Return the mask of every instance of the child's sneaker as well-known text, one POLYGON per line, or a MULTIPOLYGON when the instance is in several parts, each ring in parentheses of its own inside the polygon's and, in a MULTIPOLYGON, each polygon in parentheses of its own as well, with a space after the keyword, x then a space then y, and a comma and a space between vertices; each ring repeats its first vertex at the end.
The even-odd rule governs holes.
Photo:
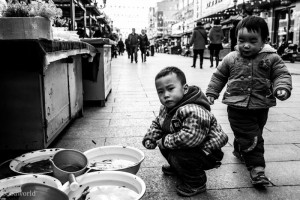
POLYGON ((235 150, 232 152, 235 157, 239 159, 242 163, 245 163, 245 161, 240 152, 239 152, 235 150))
POLYGON ((270 182, 270 180, 265 176, 264 169, 263 167, 255 167, 257 168, 253 168, 250 172, 251 183, 255 186, 259 186, 268 185, 270 182))
POLYGON ((176 190, 177 192, 180 196, 189 197, 193 196, 197 194, 202 193, 206 191, 206 184, 203 185, 197 188, 193 188, 188 185, 183 183, 184 184, 181 184, 177 186, 176 185, 176 190))
POLYGON ((176 171, 169 165, 163 165, 162 167, 162 171, 165 175, 170 176, 175 176, 176 175, 176 171))

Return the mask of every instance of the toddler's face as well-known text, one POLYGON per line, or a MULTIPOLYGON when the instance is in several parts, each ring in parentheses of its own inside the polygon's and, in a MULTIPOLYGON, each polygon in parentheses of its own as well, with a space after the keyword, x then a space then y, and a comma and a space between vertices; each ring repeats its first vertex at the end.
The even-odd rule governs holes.
POLYGON ((172 108, 177 105, 177 104, 183 97, 186 93, 188 89, 188 88, 187 84, 183 85, 182 84, 175 73, 172 73, 160 78, 155 81, 156 89, 161 103, 168 108, 172 108))
POLYGON ((245 28, 241 29, 238 32, 237 42, 239 51, 243 57, 251 57, 255 55, 262 49, 264 45, 264 41, 262 41, 261 34, 258 32, 247 32, 249 31, 245 28))

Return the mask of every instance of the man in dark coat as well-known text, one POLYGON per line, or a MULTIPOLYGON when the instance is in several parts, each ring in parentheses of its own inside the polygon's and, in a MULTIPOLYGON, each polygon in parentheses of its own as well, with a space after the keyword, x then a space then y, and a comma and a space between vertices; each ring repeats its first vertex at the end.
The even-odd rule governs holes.
POLYGON ((133 61, 133 56, 134 58, 136 63, 138 62, 137 55, 138 48, 139 44, 139 35, 135 33, 135 28, 132 28, 132 32, 133 33, 129 34, 128 38, 128 42, 131 48, 130 47, 131 51, 130 50, 131 58, 131 64, 133 61))

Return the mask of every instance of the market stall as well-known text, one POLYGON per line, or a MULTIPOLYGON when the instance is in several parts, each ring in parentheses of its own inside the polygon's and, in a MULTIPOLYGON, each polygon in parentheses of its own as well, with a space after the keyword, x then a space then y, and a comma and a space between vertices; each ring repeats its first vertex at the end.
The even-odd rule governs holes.
POLYGON ((41 149, 47 147, 61 132, 65 126, 69 124, 71 120, 82 114, 83 100, 82 77, 82 56, 88 57, 91 62, 93 57, 97 52, 95 48, 87 43, 76 41, 58 41, 42 39, 20 39, 18 40, 0 40, 1 69, 0 78, 0 87, 2 94, 0 100, 0 119, 1 123, 0 134, 0 150, 26 150, 41 149))
POLYGON ((112 88, 111 64, 111 45, 115 45, 117 43, 107 38, 94 38, 92 39, 83 39, 81 40, 92 45, 99 51, 99 59, 94 59, 94 63, 90 64, 90 68, 95 68, 91 71, 95 72, 95 77, 83 80, 84 99, 84 103, 87 105, 105 106, 105 101, 109 93, 111 92, 112 88))

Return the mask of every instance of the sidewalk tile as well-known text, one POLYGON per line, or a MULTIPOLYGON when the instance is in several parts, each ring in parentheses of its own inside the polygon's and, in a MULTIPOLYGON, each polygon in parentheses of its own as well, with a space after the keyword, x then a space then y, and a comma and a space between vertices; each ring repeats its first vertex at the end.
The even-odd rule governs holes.
POLYGON ((155 106, 131 106, 133 107, 128 106, 124 107, 126 106, 123 107, 113 107, 113 111, 111 112, 135 112, 142 111, 140 112, 147 111, 154 111, 160 109, 155 106))
POLYGON ((72 128, 81 129, 88 129, 86 130, 95 129, 100 129, 101 127, 105 127, 109 126, 109 122, 110 120, 95 119, 83 118, 81 119, 75 120, 73 124, 72 123, 72 128))
POLYGON ((149 98, 145 97, 141 98, 127 97, 118 97, 120 98, 116 98, 115 97, 114 102, 118 103, 119 102, 149 102, 150 100, 149 98))
POLYGON ((152 118, 148 118, 150 119, 115 119, 111 120, 109 126, 115 126, 120 127, 129 126, 133 127, 131 126, 150 126, 152 121, 152 118))
POLYGON ((300 112, 296 113, 290 113, 286 114, 288 115, 299 120, 300 120, 300 112))
POLYGON ((280 131, 284 132, 289 131, 300 131, 300 125, 299 120, 295 121, 285 122, 267 123, 265 127, 265 128, 272 132, 275 131, 277 132, 280 131))
POLYGON ((106 138, 105 142, 105 146, 112 145, 114 145, 129 146, 134 147, 140 149, 144 149, 146 148, 142 145, 142 141, 143 137, 123 137, 121 138, 106 138))
POLYGON ((126 107, 139 106, 149 106, 151 105, 150 101, 140 102, 136 102, 132 101, 134 102, 117 102, 119 103, 113 102, 109 102, 105 104, 106 106, 115 107, 121 107, 128 106, 126 107))
POLYGON ((264 139, 264 143, 267 144, 283 144, 300 143, 300 137, 299 130, 295 130, 297 131, 285 131, 267 132, 263 135, 264 139))
POLYGON ((145 155, 145 159, 142 164, 141 166, 144 168, 157 167, 159 168, 160 167, 164 164, 168 164, 168 163, 164 157, 162 155, 157 146, 156 149, 152 150, 147 150, 146 148, 142 149, 145 155))
POLYGON ((147 192, 173 192, 175 191, 175 187, 177 182, 177 178, 175 177, 169 176, 165 176, 162 171, 160 167, 151 168, 153 167, 150 168, 140 168, 139 172, 137 174, 139 177, 143 179, 147 187, 147 192))
POLYGON ((176 192, 166 192, 163 190, 159 191, 161 192, 146 192, 142 199, 140 200, 180 200, 185 199, 189 200, 191 198, 189 197, 184 197, 178 196, 176 192))
POLYGON ((81 138, 79 139, 62 139, 56 142, 51 145, 52 148, 61 148, 70 149, 74 149, 78 150, 82 152, 89 150, 89 149, 99 147, 104 146, 105 139, 103 138, 85 139, 81 138))
MULTIPOLYGON (((269 124, 271 122, 286 122, 295 121, 299 121, 299 119, 293 117, 286 113, 281 113, 283 114, 270 115, 268 116, 268 120, 269 124)), ((300 106, 299 107, 300 109, 300 106)))
MULTIPOLYGON (((282 144, 278 145, 265 145, 265 158, 266 162, 279 161, 300 161, 300 148, 297 148, 295 145, 291 144, 282 144)), ((300 170, 299 171, 300 173, 300 170)))
POLYGON ((266 175, 270 178, 272 183, 277 186, 293 186, 291 185, 299 186, 300 178, 300 161, 285 161, 283 162, 271 162, 267 163, 266 171, 266 175))
POLYGON ((208 178, 207 187, 209 189, 225 189, 234 188, 251 187, 252 185, 250 182, 250 178, 249 173, 244 165, 245 164, 224 164, 219 167, 220 168, 209 170, 207 172, 207 180, 208 178))
POLYGON ((85 114, 85 117, 87 117, 91 119, 113 119, 111 120, 120 119, 146 119, 151 118, 149 119, 154 119, 155 115, 154 116, 154 112, 150 111, 146 112, 126 112, 102 113, 89 113, 85 114))
POLYGON ((300 193, 300 186, 288 186, 284 187, 268 187, 264 189, 248 188, 237 188, 222 190, 208 190, 204 193, 191 197, 191 200, 200 200, 198 199, 205 200, 256 200, 294 200, 299 199, 300 193))

